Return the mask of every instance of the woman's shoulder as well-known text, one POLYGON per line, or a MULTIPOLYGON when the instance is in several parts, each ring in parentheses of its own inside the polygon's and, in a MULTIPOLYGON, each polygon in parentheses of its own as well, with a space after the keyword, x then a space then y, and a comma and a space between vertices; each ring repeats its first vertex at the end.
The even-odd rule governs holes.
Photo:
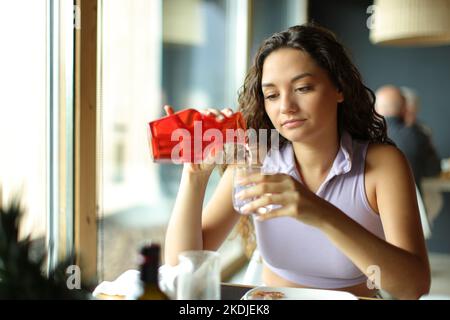
POLYGON ((376 143, 369 143, 368 148, 368 156, 370 155, 373 157, 386 156, 390 156, 394 157, 403 155, 401 151, 395 145, 384 143, 374 142, 376 143))
POLYGON ((406 158, 402 151, 394 145, 382 143, 369 143, 366 158, 366 166, 383 170, 396 170, 400 168, 408 167, 408 163, 406 158))
POLYGON ((365 164, 365 171, 366 193, 372 207, 376 209, 375 211, 378 212, 378 202, 379 193, 389 189, 394 193, 400 190, 406 190, 406 186, 409 185, 413 178, 407 159, 399 149, 393 145, 378 143, 370 143, 368 147, 365 164), (392 190, 392 186, 397 186, 392 190))

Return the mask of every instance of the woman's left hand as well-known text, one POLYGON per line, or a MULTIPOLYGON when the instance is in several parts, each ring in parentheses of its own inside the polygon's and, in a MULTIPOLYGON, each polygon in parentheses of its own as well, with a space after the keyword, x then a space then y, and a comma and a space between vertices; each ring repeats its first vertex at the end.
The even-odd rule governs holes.
POLYGON ((258 215, 257 220, 262 221, 276 217, 287 216, 295 218, 307 224, 315 225, 321 222, 325 199, 324 200, 316 195, 292 177, 290 175, 277 173, 279 174, 252 174, 241 180, 241 185, 254 184, 240 192, 238 196, 243 200, 250 199, 256 199, 243 206, 243 214, 249 214, 254 213, 258 215), (278 207, 266 213, 268 205, 274 205, 278 207))

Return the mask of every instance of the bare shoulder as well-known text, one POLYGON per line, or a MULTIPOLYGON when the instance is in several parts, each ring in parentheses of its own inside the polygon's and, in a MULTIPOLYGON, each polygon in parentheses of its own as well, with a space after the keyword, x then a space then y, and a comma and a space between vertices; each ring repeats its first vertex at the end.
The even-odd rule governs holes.
POLYGON ((380 213, 381 206, 380 199, 381 193, 394 187, 392 191, 394 195, 399 190, 406 188, 411 184, 412 176, 407 159, 399 149, 392 145, 377 143, 373 143, 369 145, 367 152, 365 167, 365 186, 366 194, 369 204, 375 212, 380 213))
POLYGON ((368 146, 366 161, 366 167, 370 168, 370 169, 380 173, 386 172, 390 172, 398 170, 409 170, 408 162, 406 158, 402 152, 395 146, 386 144, 377 143, 373 143, 368 146))
POLYGON ((374 199, 376 199, 378 209, 380 209, 380 202, 383 198, 387 199, 393 196, 398 199, 403 198, 407 201, 415 196, 415 191, 414 180, 410 166, 408 161, 404 154, 396 146, 384 144, 374 143, 369 145, 366 157, 366 168, 365 173, 366 181, 366 185, 373 193, 374 199), (381 197, 382 194, 386 196, 381 197))
POLYGON ((400 158, 404 158, 403 154, 396 146, 388 144, 376 143, 372 143, 368 145, 367 158, 369 161, 372 160, 378 161, 385 157, 387 157, 392 160, 394 160, 394 158, 398 158, 400 161, 400 158))

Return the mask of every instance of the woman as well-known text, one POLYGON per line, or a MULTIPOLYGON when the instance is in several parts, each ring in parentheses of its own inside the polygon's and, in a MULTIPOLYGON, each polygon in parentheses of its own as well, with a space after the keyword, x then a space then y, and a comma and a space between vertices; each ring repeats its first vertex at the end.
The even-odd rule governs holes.
MULTIPOLYGON (((374 96, 372 91, 363 85, 360 74, 332 33, 315 25, 302 25, 274 34, 261 45, 246 80, 239 98, 239 108, 251 128, 276 129, 280 135, 281 149, 272 149, 264 160, 264 167, 276 168, 278 174, 249 176, 242 184, 255 184, 241 193, 241 199, 256 199, 247 205, 246 212, 251 213, 270 204, 282 205, 277 209, 253 219, 258 247, 264 260, 263 281, 268 286, 310 287, 344 290, 360 296, 373 296, 377 291, 367 283, 367 276, 379 277, 381 287, 396 298, 415 299, 429 291, 430 281, 429 264, 420 222, 413 179, 405 156, 387 139, 384 119, 374 111, 374 96)), ((179 191, 167 232, 165 254, 166 264, 177 265, 177 254, 185 250, 217 250, 241 216, 233 208, 231 199, 232 185, 232 167, 226 169, 211 200, 202 212, 202 205, 208 179, 213 169, 212 165, 189 164, 184 167, 179 191)), ((229 116, 233 111, 226 109, 221 112, 229 116)), ((219 111, 207 110, 219 116, 219 111)))

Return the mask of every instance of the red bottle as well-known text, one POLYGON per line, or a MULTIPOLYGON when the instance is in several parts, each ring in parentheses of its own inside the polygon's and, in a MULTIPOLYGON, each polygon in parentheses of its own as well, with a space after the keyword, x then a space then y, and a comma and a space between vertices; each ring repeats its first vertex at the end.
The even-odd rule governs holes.
POLYGON ((242 114, 238 112, 229 117, 224 116, 224 121, 218 121, 215 116, 211 116, 205 115, 194 109, 185 109, 178 112, 149 123, 149 138, 151 142, 151 147, 153 159, 156 162, 191 163, 201 163, 208 155, 212 149, 222 148, 225 143, 244 143, 246 126, 242 114))

